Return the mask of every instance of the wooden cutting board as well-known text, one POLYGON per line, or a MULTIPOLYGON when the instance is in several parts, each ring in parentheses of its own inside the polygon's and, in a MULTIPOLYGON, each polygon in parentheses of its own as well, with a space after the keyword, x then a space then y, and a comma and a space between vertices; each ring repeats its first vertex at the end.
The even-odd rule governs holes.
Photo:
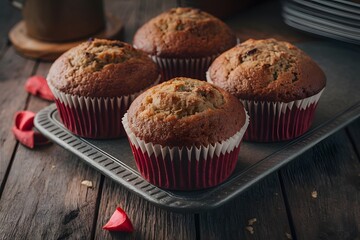
MULTIPOLYGON (((87 38, 79 40, 72 42, 47 42, 35 39, 27 35, 26 30, 25 21, 20 21, 11 29, 9 33, 9 37, 15 48, 21 55, 31 58, 44 60, 48 61, 52 61, 59 57, 63 53, 69 49, 87 40, 87 38)), ((123 27, 121 21, 114 16, 106 15, 106 29, 99 33, 93 36, 97 38, 116 39, 120 39, 123 27)))

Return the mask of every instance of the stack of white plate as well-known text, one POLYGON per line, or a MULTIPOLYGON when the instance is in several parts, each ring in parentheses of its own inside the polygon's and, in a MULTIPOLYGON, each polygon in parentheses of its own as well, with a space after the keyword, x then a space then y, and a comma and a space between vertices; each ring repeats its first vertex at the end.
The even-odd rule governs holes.
POLYGON ((357 4, 354 0, 288 0, 283 2, 283 17, 286 24, 298 29, 315 34, 340 40, 360 45, 360 0, 357 4))

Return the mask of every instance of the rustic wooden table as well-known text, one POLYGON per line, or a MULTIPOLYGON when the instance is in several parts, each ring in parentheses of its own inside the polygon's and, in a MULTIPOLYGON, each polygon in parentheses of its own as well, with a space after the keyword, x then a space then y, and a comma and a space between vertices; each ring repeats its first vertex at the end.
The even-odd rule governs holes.
MULTIPOLYGON (((1 1, 0 6, 0 191, 0 239, 360 239, 360 118, 318 144, 284 167, 259 182, 232 201, 214 210, 198 214, 184 214, 167 211, 154 206, 91 168, 69 152, 55 144, 41 147, 31 150, 18 143, 10 130, 15 112, 21 110, 38 111, 51 103, 27 94, 24 90, 24 83, 28 77, 35 74, 46 75, 51 63, 27 59, 17 54, 7 39, 7 34, 10 28, 21 19, 21 15, 5 1, 1 1), (112 233, 101 229, 118 205, 125 210, 133 223, 135 230, 132 234, 112 233), (89 180, 93 182, 94 188, 89 188, 80 184, 82 180, 89 180)), ((274 37, 292 42, 307 41, 315 38, 292 29, 281 22, 280 5, 275 2, 265 2, 241 12, 226 21, 238 34, 242 40, 249 38, 274 37)), ((124 40, 130 42, 136 29, 149 18, 174 5, 176 1, 106 0, 106 11, 117 15, 125 25, 124 40)))

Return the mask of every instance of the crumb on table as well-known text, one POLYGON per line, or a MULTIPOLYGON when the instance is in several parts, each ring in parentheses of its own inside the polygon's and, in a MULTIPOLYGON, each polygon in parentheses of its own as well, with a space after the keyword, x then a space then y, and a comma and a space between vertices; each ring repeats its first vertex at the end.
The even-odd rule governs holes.
POLYGON ((311 192, 311 196, 314 198, 317 198, 318 194, 316 190, 315 190, 311 192))
POLYGON ((252 226, 248 226, 244 228, 250 232, 250 234, 254 234, 254 228, 252 226))
POLYGON ((256 218, 253 218, 248 220, 248 225, 251 226, 258 221, 257 220, 256 218))

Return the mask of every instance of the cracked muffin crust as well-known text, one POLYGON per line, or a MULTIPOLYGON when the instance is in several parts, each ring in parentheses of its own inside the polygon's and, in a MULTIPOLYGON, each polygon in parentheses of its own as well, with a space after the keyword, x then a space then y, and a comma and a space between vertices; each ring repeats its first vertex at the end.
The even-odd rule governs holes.
POLYGON ((159 75, 157 65, 143 52, 134 48, 128 44, 117 40, 91 39, 71 49, 58 58, 53 64, 50 69, 47 78, 50 84, 60 91, 68 94, 92 97, 113 97, 129 95, 140 91, 154 84, 159 75))
POLYGON ((188 78, 178 77, 153 87, 147 90, 134 100, 128 111, 128 120, 131 131, 139 138, 146 142, 150 142, 164 146, 196 146, 212 144, 228 139, 236 133, 244 126, 246 119, 246 114, 242 103, 235 97, 220 88, 206 82, 188 78))
POLYGON ((242 99, 261 101, 286 102, 302 99, 312 96, 320 92, 326 86, 326 78, 324 73, 316 63, 307 55, 301 50, 289 43, 278 41, 274 39, 256 40, 250 39, 223 53, 213 62, 208 71, 208 80, 218 86, 228 91, 235 96, 242 99))
POLYGON ((228 26, 224 22, 209 14, 198 9, 188 8, 173 8, 168 11, 163 13, 152 19, 142 26, 135 34, 133 42, 137 49, 141 49, 149 54, 161 57, 175 57, 179 58, 194 57, 205 57, 218 54, 236 45, 236 36, 228 26))

